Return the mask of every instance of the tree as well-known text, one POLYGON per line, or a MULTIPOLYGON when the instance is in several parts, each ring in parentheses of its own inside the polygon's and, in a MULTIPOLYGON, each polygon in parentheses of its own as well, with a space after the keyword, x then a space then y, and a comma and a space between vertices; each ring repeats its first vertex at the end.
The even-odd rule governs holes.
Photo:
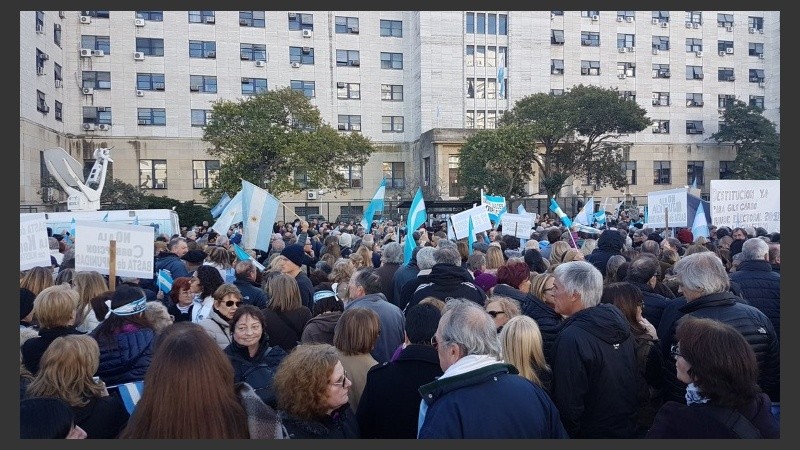
POLYGON ((610 185, 616 189, 626 186, 625 172, 621 164, 623 160, 622 149, 629 144, 619 139, 625 135, 642 131, 653 122, 646 115, 646 111, 633 101, 622 98, 617 89, 607 89, 595 86, 578 85, 559 97, 542 93, 530 95, 520 100, 503 117, 499 122, 500 127, 514 126, 525 128, 525 133, 532 138, 528 145, 539 172, 540 179, 548 197, 556 195, 570 177, 588 179, 599 186, 610 185))
POLYGON ((258 94, 238 101, 218 100, 212 104, 212 119, 204 130, 203 140, 210 143, 209 155, 220 158, 221 165, 218 178, 214 185, 200 191, 208 200, 220 198, 223 192, 233 195, 241 189, 241 179, 245 179, 267 190, 276 197, 285 192, 298 192, 309 187, 342 191, 349 184, 339 169, 350 166, 360 166, 366 163, 375 148, 370 140, 359 133, 341 134, 323 121, 317 108, 302 94, 287 87, 258 94), (298 174, 305 174, 308 184, 299 179, 298 174))
POLYGON ((713 139, 718 143, 732 143, 738 152, 731 170, 737 179, 764 180, 780 178, 780 139, 774 124, 762 115, 764 109, 748 105, 739 99, 727 105, 722 115, 723 122, 718 132, 713 134, 709 139, 713 139))
POLYGON ((142 209, 146 209, 145 192, 142 188, 123 182, 118 179, 110 179, 105 183, 100 200, 102 210, 142 209))

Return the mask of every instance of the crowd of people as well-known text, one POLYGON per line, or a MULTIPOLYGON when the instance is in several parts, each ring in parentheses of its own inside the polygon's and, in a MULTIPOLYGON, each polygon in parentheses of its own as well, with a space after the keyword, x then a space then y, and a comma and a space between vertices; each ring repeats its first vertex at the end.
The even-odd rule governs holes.
POLYGON ((780 438, 780 234, 753 227, 711 227, 710 235, 694 237, 689 229, 663 230, 620 221, 596 234, 564 228, 557 219, 545 217, 524 241, 497 228, 477 233, 471 249, 467 239, 449 239, 445 229, 424 226, 410 232, 390 222, 374 223, 368 231, 356 223, 276 222, 268 249, 248 249, 246 259, 232 246, 242 241, 236 226, 222 233, 203 224, 154 240, 154 278, 112 278, 93 271, 75 271, 74 249, 50 229, 53 267, 34 267, 20 272, 20 438, 295 439, 317 438, 412 439, 780 438), (155 275, 164 268, 172 277, 171 289, 158 284, 155 275), (415 243, 410 261, 404 263, 405 240, 415 243))

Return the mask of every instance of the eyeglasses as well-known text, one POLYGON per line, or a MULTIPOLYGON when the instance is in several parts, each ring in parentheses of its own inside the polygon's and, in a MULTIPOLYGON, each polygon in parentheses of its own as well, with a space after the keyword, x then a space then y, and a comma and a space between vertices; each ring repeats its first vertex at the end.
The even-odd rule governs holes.
POLYGON ((348 373, 345 369, 342 376, 342 377, 336 381, 328 384, 334 385, 338 385, 344 388, 346 387, 346 383, 348 378, 348 373))
POLYGON ((436 336, 437 335, 432 336, 432 337, 430 341, 431 344, 434 348, 438 348, 438 344, 442 344, 450 341, 444 340, 439 341, 436 336))
POLYGON ((238 307, 242 306, 244 303, 243 301, 235 301, 229 300, 224 303, 226 305, 224 306, 230 307, 234 306, 234 304, 238 307))
POLYGON ((488 311, 486 312, 494 318, 501 314, 505 314, 505 312, 503 311, 488 311))
POLYGON ((670 348, 670 353, 674 359, 678 360, 678 357, 683 357, 683 356, 680 351, 679 344, 675 343, 677 344, 672 344, 670 348))

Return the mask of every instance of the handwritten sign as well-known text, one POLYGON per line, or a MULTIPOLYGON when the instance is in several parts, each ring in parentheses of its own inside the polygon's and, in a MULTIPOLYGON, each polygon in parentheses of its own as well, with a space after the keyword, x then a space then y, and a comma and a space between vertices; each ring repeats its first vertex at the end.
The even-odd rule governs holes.
POLYGON ((492 229, 492 225, 489 216, 488 211, 485 205, 479 205, 472 208, 453 215, 450 218, 453 224, 453 228, 457 239, 461 239, 467 237, 469 233, 469 218, 472 217, 473 228, 473 232, 477 233, 487 230, 492 229))
POLYGON ((116 275, 123 277, 152 278, 154 261, 154 243, 152 227, 102 222, 80 221, 76 221, 76 234, 81 238, 76 240, 75 249, 75 271, 96 271, 107 276, 110 272, 110 243, 113 239, 116 243, 116 275))
POLYGON ((530 214, 516 214, 506 213, 503 215, 502 222, 503 234, 513 235, 514 236, 521 239, 530 239, 530 235, 534 222, 534 217, 530 214))
POLYGON ((20 270, 25 270, 35 267, 51 267, 51 262, 45 215, 43 214, 28 214, 20 216, 20 229, 19 233, 20 241, 20 270))
POLYGON ((717 226, 742 227, 748 226, 765 228, 769 232, 780 232, 780 180, 712 180, 710 186, 710 202, 712 223, 717 226))
POLYGON ((692 226, 689 221, 687 187, 675 189, 658 191, 648 193, 648 226, 653 228, 674 227, 683 227, 692 226))

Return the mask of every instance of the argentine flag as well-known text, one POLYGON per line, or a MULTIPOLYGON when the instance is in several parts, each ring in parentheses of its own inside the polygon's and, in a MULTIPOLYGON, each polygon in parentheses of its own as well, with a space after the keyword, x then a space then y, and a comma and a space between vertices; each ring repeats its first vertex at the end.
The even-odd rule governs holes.
POLYGON ((226 234, 231 225, 235 224, 242 221, 242 191, 240 190, 228 203, 223 209, 216 222, 210 227, 215 231, 221 234, 226 234))
POLYGON ((263 271, 265 270, 265 266, 260 263, 249 254, 241 247, 237 243, 232 243, 233 247, 235 251, 237 257, 240 261, 244 261, 251 260, 258 270, 263 271))
POLYGON ((471 255, 473 254, 473 247, 475 243, 475 236, 473 224, 472 220, 472 216, 470 216, 468 220, 469 220, 468 225, 468 254, 471 255))
POLYGON ((696 210, 696 211, 691 229, 693 237, 696 239, 698 236, 702 236, 708 238, 710 234, 707 220, 703 204, 703 201, 700 201, 696 210))
POLYGON ((173 280, 170 271, 166 269, 160 269, 157 275, 157 285, 160 290, 165 294, 169 294, 172 288, 173 280))
POLYGON ((386 180, 383 178, 380 185, 369 204, 366 211, 363 216, 361 222, 361 226, 365 229, 365 233, 371 233, 372 222, 376 211, 380 211, 383 212, 384 208, 384 200, 386 185, 386 180))
POLYGON ((484 194, 483 190, 481 190, 481 204, 486 205, 490 220, 494 223, 495 227, 499 225, 503 215, 506 211, 506 201, 504 196, 493 196, 484 194))
POLYGON ((556 201, 555 198, 550 198, 550 204, 549 209, 553 212, 560 218, 562 222, 567 228, 571 227, 572 222, 566 214, 565 214, 556 201))
POLYGON ((594 215, 594 200, 591 196, 575 217, 574 222, 585 225, 589 226, 593 223, 594 215))
POLYGON ((406 234, 404 252, 404 264, 408 264, 411 258, 413 251, 416 246, 413 236, 413 232, 426 222, 427 218, 426 209, 422 191, 421 188, 418 188, 409 210, 406 225, 406 234))
POLYGON ((274 224, 277 216, 279 201, 267 191, 245 180, 242 180, 242 206, 243 230, 241 243, 244 248, 268 250, 274 224))
POLYGON ((224 193, 217 204, 210 210, 210 212, 213 218, 217 219, 231 200, 231 197, 226 193, 224 193))

